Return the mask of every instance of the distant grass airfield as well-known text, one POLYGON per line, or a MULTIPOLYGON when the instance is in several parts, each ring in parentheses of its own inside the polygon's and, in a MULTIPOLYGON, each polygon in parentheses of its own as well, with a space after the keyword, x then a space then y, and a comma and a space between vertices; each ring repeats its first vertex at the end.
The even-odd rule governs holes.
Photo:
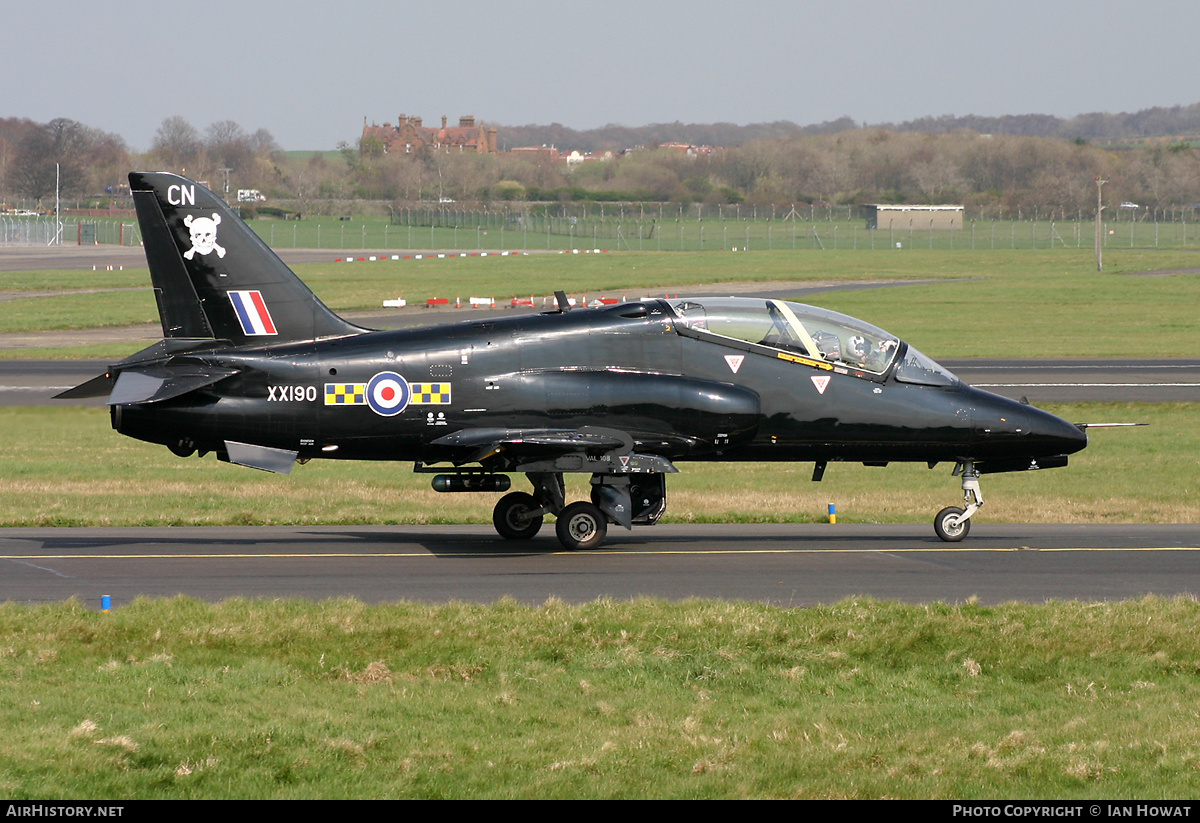
MULTIPOLYGON (((1200 252, 1139 250, 1106 252, 1104 273, 1098 273, 1090 250, 840 251, 707 252, 496 255, 297 265, 295 271, 335 311, 380 309, 383 300, 402 296, 415 306, 432 297, 495 297, 499 305, 515 297, 544 297, 559 289, 575 294, 635 297, 676 287, 709 284, 720 294, 721 284, 745 282, 856 283, 879 281, 941 281, 901 288, 823 293, 807 301, 851 314, 893 332, 933 357, 1143 356, 1156 359, 1200 352, 1200 328, 1194 308, 1200 297, 1200 277, 1195 272, 1145 277, 1145 271, 1173 271, 1200 267, 1200 252)), ((0 272, 0 334, 142 324, 159 322, 145 269, 110 272, 0 272)), ((61 352, 4 349, 2 356, 122 356, 137 349, 131 346, 61 352)))

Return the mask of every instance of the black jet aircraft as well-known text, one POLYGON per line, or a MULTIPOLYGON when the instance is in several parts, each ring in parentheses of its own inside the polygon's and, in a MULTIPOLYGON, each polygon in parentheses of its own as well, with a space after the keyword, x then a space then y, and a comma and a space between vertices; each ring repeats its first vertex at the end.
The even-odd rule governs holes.
POLYGON ((507 491, 511 474, 525 474, 533 490, 506 494, 494 507, 494 528, 506 539, 531 539, 551 514, 560 542, 569 549, 598 547, 610 525, 654 525, 666 508, 666 478, 683 461, 812 461, 818 481, 830 461, 949 463, 960 478, 966 505, 943 508, 933 523, 943 541, 962 540, 983 500, 978 477, 984 473, 1061 467, 1088 442, 1084 429, 1036 408, 973 388, 892 334, 846 315, 780 299, 720 298, 645 299, 590 309, 571 309, 561 292, 557 311, 405 330, 373 331, 349 323, 329 310, 215 194, 191 180, 164 172, 129 175, 165 339, 111 366, 107 373, 62 394, 67 397, 107 395, 113 428, 124 435, 166 446, 179 457, 212 452, 224 461, 282 474, 313 458, 413 461, 417 472, 430 472, 434 489, 446 492, 507 491), (568 502, 563 474, 590 474, 590 500, 568 502))

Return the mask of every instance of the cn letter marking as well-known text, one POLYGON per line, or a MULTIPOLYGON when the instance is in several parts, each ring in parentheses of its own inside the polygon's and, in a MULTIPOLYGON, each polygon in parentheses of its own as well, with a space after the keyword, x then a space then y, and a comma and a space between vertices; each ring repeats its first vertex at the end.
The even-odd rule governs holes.
POLYGON ((182 186, 177 184, 173 184, 167 188, 167 199, 170 204, 178 206, 183 205, 195 205, 195 193, 194 186, 182 186))

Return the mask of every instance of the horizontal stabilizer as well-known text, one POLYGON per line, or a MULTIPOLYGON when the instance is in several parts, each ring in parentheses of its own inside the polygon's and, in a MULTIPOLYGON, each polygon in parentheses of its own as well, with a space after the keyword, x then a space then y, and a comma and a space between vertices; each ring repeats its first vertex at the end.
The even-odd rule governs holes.
POLYGON ((197 365, 194 369, 177 366, 149 366, 133 370, 127 370, 120 373, 108 399, 108 405, 114 405, 162 402, 207 387, 238 373, 236 369, 197 365))
POLYGON ((79 385, 55 395, 53 399, 79 399, 105 396, 110 393, 115 382, 111 374, 107 373, 93 378, 79 385))
MULTIPOLYGON (((160 367, 166 359, 187 353, 205 349, 210 350, 230 346, 230 341, 207 338, 196 339, 182 338, 166 338, 110 366, 109 371, 54 396, 54 399, 81 399, 95 397, 108 396, 112 390, 119 374, 127 368, 134 368, 151 375, 149 368, 160 367)), ((175 373, 179 374, 177 366, 175 373)))

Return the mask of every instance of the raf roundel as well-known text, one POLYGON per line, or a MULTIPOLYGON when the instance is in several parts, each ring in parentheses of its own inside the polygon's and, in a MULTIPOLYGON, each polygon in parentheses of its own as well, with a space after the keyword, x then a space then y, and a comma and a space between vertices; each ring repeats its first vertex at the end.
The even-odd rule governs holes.
POLYGON ((402 412, 407 406, 411 397, 410 387, 403 377, 393 372, 382 372, 377 374, 368 382, 366 395, 368 404, 373 411, 383 416, 393 416, 402 412))

